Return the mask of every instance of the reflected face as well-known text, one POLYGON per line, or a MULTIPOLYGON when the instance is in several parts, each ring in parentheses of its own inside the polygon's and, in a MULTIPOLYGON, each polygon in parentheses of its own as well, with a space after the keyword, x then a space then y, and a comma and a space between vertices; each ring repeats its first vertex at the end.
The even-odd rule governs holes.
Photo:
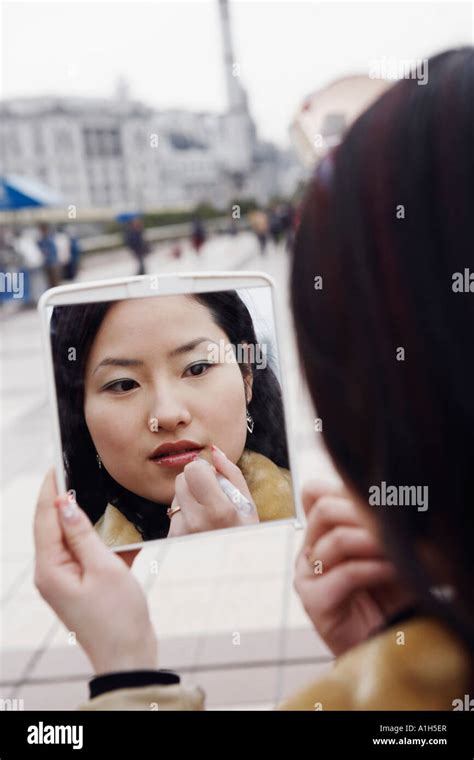
POLYGON ((199 456, 211 462, 210 446, 216 445, 236 464, 243 452, 246 439, 246 407, 251 398, 251 382, 245 382, 237 362, 217 363, 210 346, 221 341, 229 344, 229 338, 214 321, 208 309, 189 296, 179 295, 116 302, 108 311, 95 338, 86 364, 84 406, 85 419, 96 449, 107 472, 121 485, 130 491, 153 501, 170 504, 174 496, 174 480, 187 463, 199 456))

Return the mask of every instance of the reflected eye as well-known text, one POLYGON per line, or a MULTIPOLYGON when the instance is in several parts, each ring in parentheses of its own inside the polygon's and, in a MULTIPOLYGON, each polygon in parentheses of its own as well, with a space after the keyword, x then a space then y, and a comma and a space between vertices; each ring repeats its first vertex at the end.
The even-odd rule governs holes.
POLYGON ((210 367, 215 366, 210 362, 199 362, 192 365, 185 370, 185 376, 188 374, 192 376, 199 376, 204 374, 208 371, 210 367))
POLYGON ((136 387, 138 387, 138 383, 134 380, 130 379, 121 379, 104 386, 103 390, 108 391, 115 393, 124 393, 131 390, 136 387))

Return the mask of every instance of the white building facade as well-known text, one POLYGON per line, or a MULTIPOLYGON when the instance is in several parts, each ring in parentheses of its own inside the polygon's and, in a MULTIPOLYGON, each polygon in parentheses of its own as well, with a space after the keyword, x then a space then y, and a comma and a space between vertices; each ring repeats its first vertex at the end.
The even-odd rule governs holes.
POLYGON ((245 161, 238 163, 238 148, 243 142, 234 143, 236 125, 234 116, 173 110, 158 112, 139 103, 115 99, 39 97, 6 100, 0 103, 0 173, 21 175, 39 180, 60 194, 66 204, 74 204, 78 209, 95 207, 152 209, 191 206, 201 202, 224 208, 236 197, 252 197, 262 204, 282 191, 282 170, 286 171, 282 151, 254 139, 249 160, 248 135, 254 133, 250 125, 246 127, 245 161))
POLYGON ((222 146, 222 116, 173 111, 158 113, 138 103, 90 98, 23 98, 0 102, 0 170, 2 174, 17 174, 37 179, 57 191, 67 204, 74 204, 79 208, 136 206, 145 209, 218 201, 226 198, 225 172, 221 164, 222 146))

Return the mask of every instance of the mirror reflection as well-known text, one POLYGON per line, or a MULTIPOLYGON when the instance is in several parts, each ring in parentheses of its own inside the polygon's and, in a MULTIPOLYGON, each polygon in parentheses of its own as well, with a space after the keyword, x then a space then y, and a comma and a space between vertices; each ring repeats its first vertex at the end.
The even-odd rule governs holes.
POLYGON ((295 517, 270 286, 236 290, 147 297, 124 300, 56 306, 52 309, 50 329, 66 482, 108 546, 122 546, 151 540, 295 517))

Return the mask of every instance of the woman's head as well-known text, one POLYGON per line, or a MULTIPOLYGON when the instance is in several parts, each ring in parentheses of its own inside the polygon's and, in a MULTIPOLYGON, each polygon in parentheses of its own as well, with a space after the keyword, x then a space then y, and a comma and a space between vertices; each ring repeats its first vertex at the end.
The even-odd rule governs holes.
POLYGON ((235 464, 242 454, 246 439, 246 408, 252 398, 252 372, 246 366, 243 373, 236 362, 211 363, 209 346, 229 341, 226 334, 214 321, 208 309, 193 298, 178 296, 135 299, 116 303, 109 309, 96 335, 86 364, 84 383, 84 412, 87 427, 103 465, 111 477, 129 490, 145 499, 170 505, 174 496, 174 479, 185 465, 169 466, 166 459, 153 457, 158 446, 165 443, 187 440, 210 462, 211 445, 216 444, 235 464))
POLYGON ((272 406, 279 423, 283 422, 279 387, 271 368, 259 369, 250 361, 242 361, 229 346, 256 345, 256 338, 251 317, 245 305, 235 292, 180 295, 55 308, 52 327, 54 357, 63 443, 70 484, 94 519, 102 513, 108 501, 116 504, 145 533, 166 532, 167 520, 164 509, 158 510, 155 505, 170 505, 174 495, 174 480, 186 463, 157 456, 159 446, 181 441, 210 462, 210 446, 217 445, 236 464, 247 446, 270 456, 279 464, 287 464, 284 427, 277 431, 277 420, 268 419, 272 406), (247 430, 247 412, 253 417, 255 426, 251 437, 247 430))
POLYGON ((471 48, 441 54, 429 60, 427 85, 408 78, 394 85, 356 121, 334 154, 325 159, 308 190, 294 253, 291 291, 299 351, 313 401, 322 420, 326 443, 343 478, 361 502, 367 504, 371 487, 382 485, 428 487, 428 507, 384 505, 372 507, 389 552, 429 606, 438 607, 429 586, 455 584, 459 601, 438 608, 474 641, 474 563, 469 525, 474 504, 474 303, 474 293, 453 291, 453 274, 474 267, 474 236, 472 218, 474 203, 474 54, 471 48))

